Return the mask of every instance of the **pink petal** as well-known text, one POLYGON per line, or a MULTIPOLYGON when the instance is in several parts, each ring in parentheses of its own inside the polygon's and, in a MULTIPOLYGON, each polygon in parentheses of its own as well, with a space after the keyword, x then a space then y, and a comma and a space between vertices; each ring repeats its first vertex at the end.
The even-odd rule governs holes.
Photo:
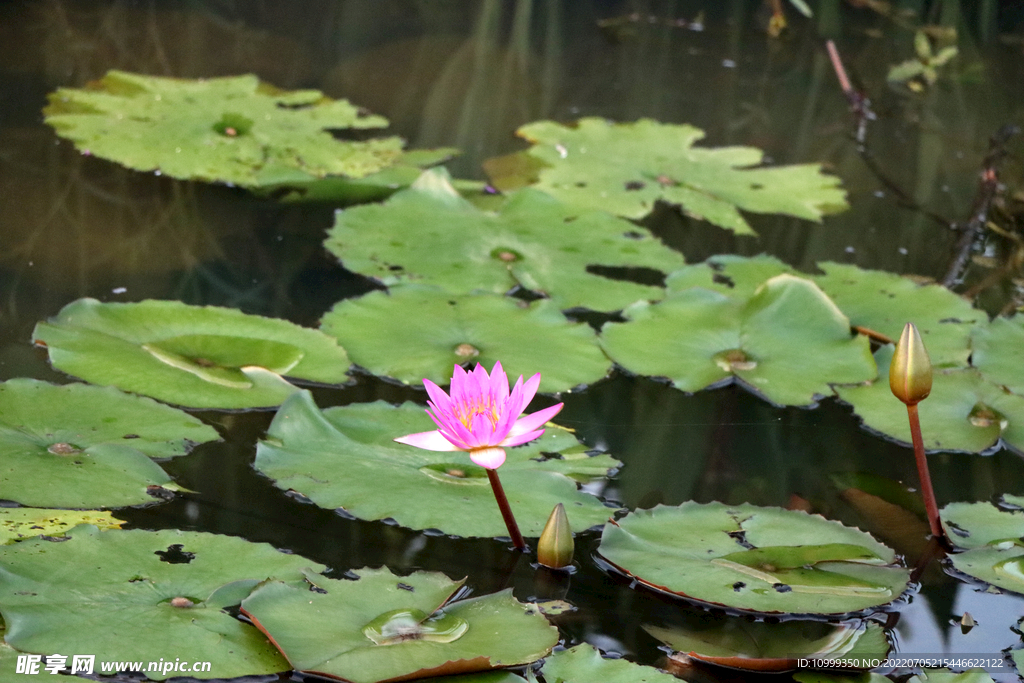
POLYGON ((522 413, 533 399, 539 387, 541 379, 540 373, 537 373, 526 382, 523 388, 521 405, 517 409, 517 413, 522 413))
POLYGON ((437 430, 427 432, 415 433, 396 438, 395 437, 394 441, 427 450, 436 451, 452 451, 467 450, 454 444, 437 430))
POLYGON ((547 422, 561 410, 564 404, 560 403, 550 407, 522 417, 513 426, 508 434, 511 438, 527 432, 531 432, 547 422))
POLYGON ((490 375, 490 393, 492 400, 499 405, 509 397, 509 384, 507 376, 502 367, 500 361, 495 363, 490 375))
POLYGON ((527 432, 519 435, 511 435, 502 441, 499 445, 505 447, 512 447, 521 445, 540 437, 544 433, 545 429, 539 429, 539 430, 527 432))
POLYGON ((504 463, 506 456, 505 452, 502 448, 494 447, 478 449, 470 451, 470 457, 473 462, 487 469, 496 469, 504 463))
POLYGON ((474 440, 473 447, 479 447, 496 445, 497 440, 492 440, 493 432, 493 426, 489 418, 481 413, 473 416, 471 429, 474 440))
POLYGON ((430 380, 424 378, 423 383, 428 395, 433 403, 436 411, 439 413, 451 413, 451 400, 448 395, 443 390, 430 380))

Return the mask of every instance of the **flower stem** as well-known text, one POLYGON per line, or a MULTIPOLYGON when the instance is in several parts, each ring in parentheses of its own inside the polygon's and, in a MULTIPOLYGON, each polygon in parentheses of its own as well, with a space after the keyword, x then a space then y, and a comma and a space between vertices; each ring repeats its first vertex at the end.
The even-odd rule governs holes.
POLYGON ((907 405, 908 414, 916 462, 919 476, 921 492, 924 501, 932 535, 937 539, 943 539, 944 535, 941 526, 938 509, 926 458, 917 407, 916 403, 907 405))
POLYGON ((495 469, 486 469, 487 474, 493 491, 504 521, 510 535, 513 543, 518 550, 527 552, 528 548, 520 532, 506 496, 495 469))

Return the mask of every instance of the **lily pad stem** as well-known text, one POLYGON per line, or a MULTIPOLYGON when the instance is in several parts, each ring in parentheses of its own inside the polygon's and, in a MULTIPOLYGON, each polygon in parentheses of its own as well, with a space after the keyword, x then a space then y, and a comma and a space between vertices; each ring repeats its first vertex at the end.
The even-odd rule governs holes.
POLYGON ((939 513, 927 463, 918 413, 917 403, 907 405, 908 414, 915 457, 919 476, 921 492, 925 505, 931 532, 936 539, 944 538, 939 516, 939 513))
POLYGON ((486 472, 504 521, 510 535, 513 543, 518 550, 523 551, 528 551, 528 547, 525 542, 521 534, 500 481, 496 470, 487 468, 486 472))

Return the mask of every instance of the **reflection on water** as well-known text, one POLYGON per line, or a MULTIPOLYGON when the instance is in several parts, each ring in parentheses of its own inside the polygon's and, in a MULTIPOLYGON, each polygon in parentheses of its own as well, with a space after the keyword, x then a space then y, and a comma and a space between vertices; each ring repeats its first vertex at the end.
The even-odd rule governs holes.
MULTIPOLYGON (((455 175, 479 178, 481 160, 524 147, 512 134, 517 125, 540 118, 566 120, 586 116, 692 123, 706 130, 708 145, 755 144, 778 163, 821 161, 844 180, 852 208, 819 226, 786 217, 751 216, 760 239, 734 236, 664 209, 646 223, 693 263, 715 253, 771 253, 805 271, 823 259, 941 278, 955 239, 947 224, 968 218, 989 136, 1005 123, 1024 121, 1022 18, 1010 2, 860 3, 820 0, 810 21, 789 11, 791 28, 779 40, 767 37, 765 5, 754 0, 700 2, 538 0, 458 2, 304 0, 296 3, 63 1, 0 4, 0 374, 63 381, 28 344, 32 326, 80 295, 127 302, 152 297, 231 306, 311 324, 338 299, 366 291, 370 285, 341 271, 320 247, 332 207, 281 207, 230 188, 199 186, 130 172, 77 153, 40 123, 45 93, 59 86, 80 86, 111 68, 187 77, 253 72, 280 87, 317 87, 386 115, 411 146, 454 145, 465 151, 450 167, 455 175), (914 28, 924 22, 958 28, 959 56, 931 87, 918 95, 885 83, 888 67, 911 56, 914 28), (871 97, 880 119, 869 128, 869 145, 877 170, 906 193, 903 202, 868 168, 849 136, 853 123, 822 46, 823 38, 835 39, 853 78, 871 97)), ((911 451, 860 430, 847 408, 829 399, 813 410, 774 408, 733 386, 689 396, 650 380, 619 376, 567 398, 561 421, 626 463, 604 494, 631 507, 713 500, 799 506, 869 529, 912 558, 922 550, 864 503, 839 495, 833 474, 867 472, 910 483, 916 481, 911 451)), ((580 569, 564 587, 543 584, 535 571, 492 540, 459 541, 346 518, 283 495, 251 468, 255 443, 269 423, 270 414, 204 414, 226 437, 165 466, 195 496, 124 514, 138 527, 199 529, 234 534, 294 550, 331 566, 334 572, 383 563, 400 572, 423 568, 464 576, 478 593, 513 585, 519 598, 563 594, 580 608, 557 619, 570 642, 587 641, 652 664, 662 660, 656 642, 638 627, 690 608, 627 585, 592 566, 598 533, 583 532, 576 547, 580 569)), ((905 653, 995 652, 1020 641, 1009 629, 1021 612, 1021 599, 980 593, 934 569, 925 574, 923 593, 905 607, 896 633, 905 653), (966 637, 948 621, 967 610, 982 624, 966 637)), ((1022 459, 1004 451, 989 457, 943 454, 930 457, 939 503, 1024 492, 1022 459)), ((421 393, 362 377, 353 387, 315 391, 321 407, 378 398, 424 400, 421 393)), ((1006 182, 1020 188, 1020 164, 1006 167, 1006 182)))

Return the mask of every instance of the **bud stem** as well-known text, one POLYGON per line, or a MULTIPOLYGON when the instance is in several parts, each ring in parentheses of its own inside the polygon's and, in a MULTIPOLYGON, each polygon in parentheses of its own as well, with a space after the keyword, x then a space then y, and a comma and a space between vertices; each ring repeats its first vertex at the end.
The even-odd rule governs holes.
POLYGON ((510 507, 509 503, 499 479, 496 469, 486 469, 487 475, 507 529, 516 548, 521 551, 528 551, 528 547, 524 541, 510 507))
POLYGON ((931 532, 934 537, 941 540, 944 536, 940 522, 939 513, 926 458, 918 413, 917 403, 907 405, 908 416, 910 424, 913 445, 920 483, 921 492, 925 505, 931 532))

